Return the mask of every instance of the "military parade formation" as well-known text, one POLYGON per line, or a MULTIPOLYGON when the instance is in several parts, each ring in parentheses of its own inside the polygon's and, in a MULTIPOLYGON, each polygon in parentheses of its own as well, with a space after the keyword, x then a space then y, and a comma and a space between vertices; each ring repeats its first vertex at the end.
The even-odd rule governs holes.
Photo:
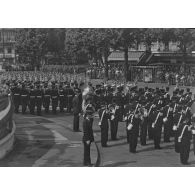
POLYGON ((95 86, 90 82, 85 79, 78 76, 52 72, 6 72, 1 75, 2 82, 6 84, 10 90, 15 107, 15 114, 21 110, 22 114, 26 114, 28 109, 31 114, 43 115, 43 109, 46 114, 52 111, 52 114, 62 113, 64 112, 73 113, 73 131, 80 132, 79 121, 81 114, 83 117, 83 133, 84 155, 84 166, 91 166, 90 151, 90 144, 94 141, 93 130, 93 122, 95 117, 99 118, 99 125, 101 132, 101 147, 108 147, 108 139, 110 130, 111 140, 118 140, 117 134, 118 132, 118 124, 123 121, 126 125, 126 136, 129 147, 129 152, 136 153, 138 140, 144 148, 148 140, 153 140, 155 150, 161 149, 161 136, 166 144, 171 141, 170 138, 174 136, 175 144, 175 152, 179 153, 181 163, 185 165, 188 164, 191 142, 194 133, 194 117, 191 111, 191 107, 194 102, 194 98, 192 97, 192 93, 188 87, 186 90, 176 88, 171 95, 169 87, 163 88, 148 88, 150 87, 140 88, 134 83, 117 82, 110 84, 106 82, 99 83, 95 86))

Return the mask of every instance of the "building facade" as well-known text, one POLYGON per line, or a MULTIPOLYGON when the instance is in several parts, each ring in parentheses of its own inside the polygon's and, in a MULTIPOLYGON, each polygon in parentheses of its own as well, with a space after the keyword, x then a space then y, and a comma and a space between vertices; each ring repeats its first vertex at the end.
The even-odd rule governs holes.
POLYGON ((16 61, 15 42, 16 44, 15 36, 16 38, 16 29, 10 28, 4 28, 6 29, 1 28, 0 31, 0 67, 1 69, 6 67, 7 66, 15 65, 16 61))

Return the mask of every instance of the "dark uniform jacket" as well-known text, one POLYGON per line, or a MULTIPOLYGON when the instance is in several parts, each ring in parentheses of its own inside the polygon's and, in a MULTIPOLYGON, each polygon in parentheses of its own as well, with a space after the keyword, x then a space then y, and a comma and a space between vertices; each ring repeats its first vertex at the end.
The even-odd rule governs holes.
POLYGON ((91 120, 90 119, 84 118, 83 121, 83 140, 84 142, 89 141, 93 142, 94 140, 93 132, 91 124, 91 120))
POLYGON ((81 113, 82 107, 82 102, 81 104, 79 96, 75 96, 73 99, 73 103, 72 101, 73 107, 73 114, 77 114, 81 113))

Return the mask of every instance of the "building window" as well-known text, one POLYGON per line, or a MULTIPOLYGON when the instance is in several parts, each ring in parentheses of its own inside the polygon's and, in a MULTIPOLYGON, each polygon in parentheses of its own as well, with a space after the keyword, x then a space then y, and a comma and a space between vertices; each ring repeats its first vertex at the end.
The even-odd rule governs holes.
POLYGON ((12 49, 11 48, 7 48, 7 53, 10 54, 12 53, 12 49))

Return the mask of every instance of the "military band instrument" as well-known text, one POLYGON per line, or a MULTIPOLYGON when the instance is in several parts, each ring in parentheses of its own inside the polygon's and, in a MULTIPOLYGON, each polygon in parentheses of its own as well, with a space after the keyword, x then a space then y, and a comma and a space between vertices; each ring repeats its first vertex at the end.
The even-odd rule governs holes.
POLYGON ((173 130, 176 131, 179 126, 182 119, 182 112, 181 115, 179 119, 178 124, 173 126, 173 130))

